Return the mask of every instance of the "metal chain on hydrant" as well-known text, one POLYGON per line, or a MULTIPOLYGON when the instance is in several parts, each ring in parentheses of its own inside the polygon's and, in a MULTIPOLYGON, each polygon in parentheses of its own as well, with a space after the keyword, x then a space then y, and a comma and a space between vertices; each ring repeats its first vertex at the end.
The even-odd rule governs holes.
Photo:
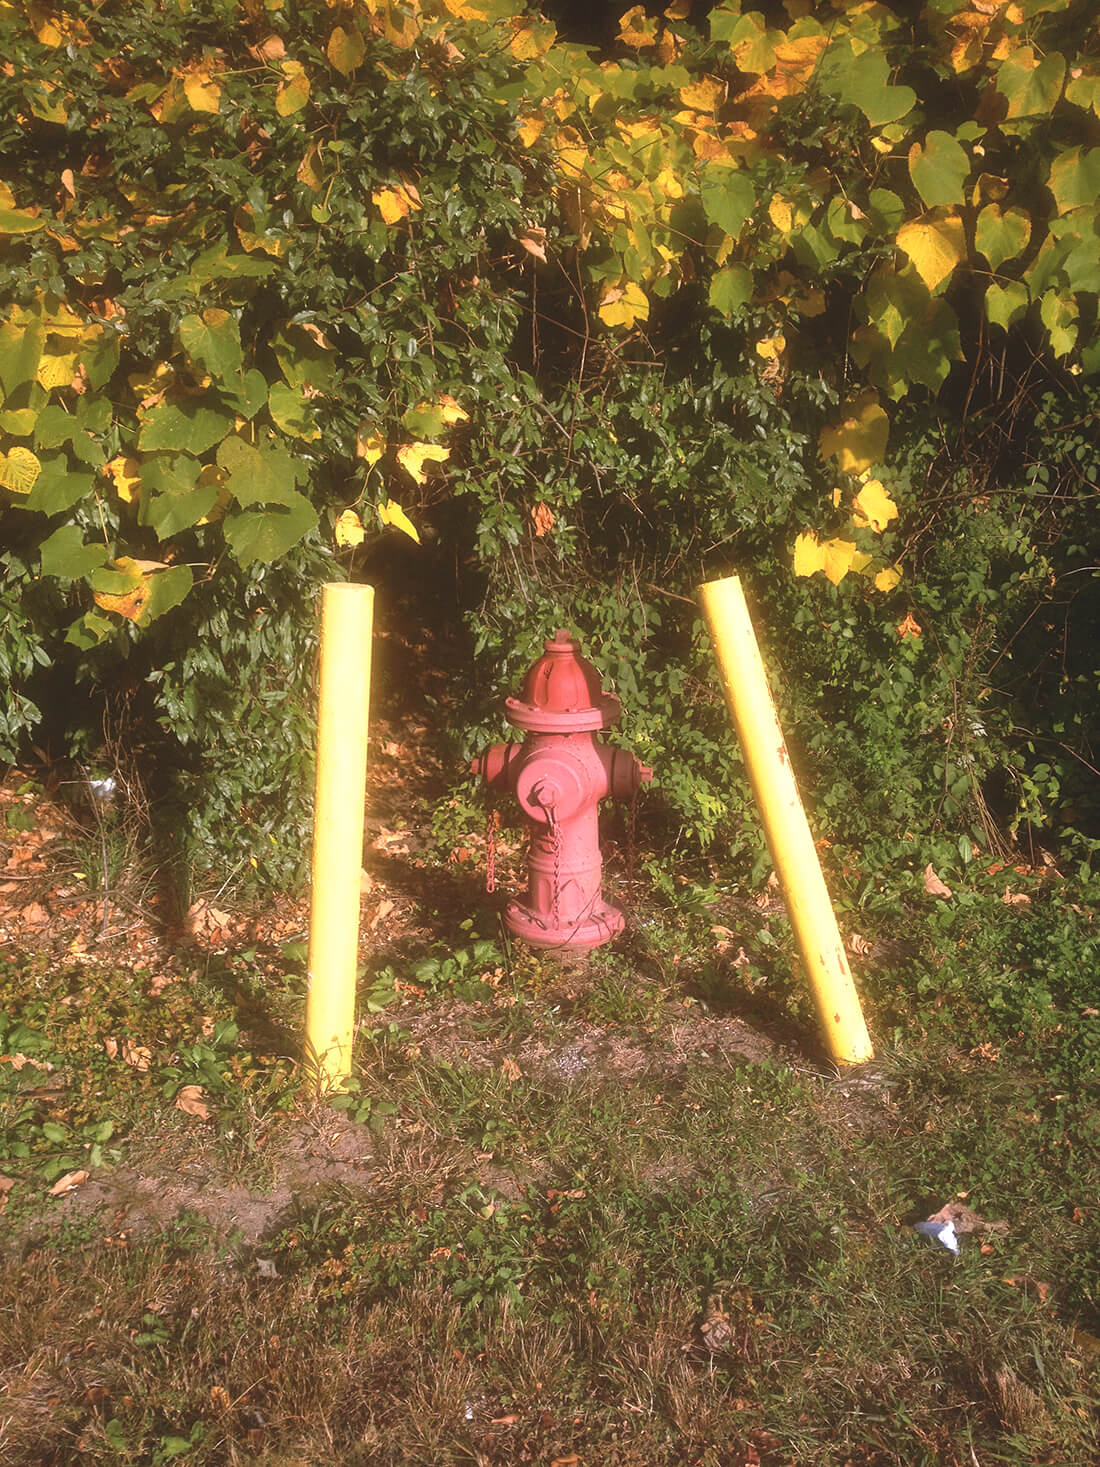
POLYGON ((486 839, 486 892, 491 894, 495 892, 496 886, 496 831, 499 825, 499 812, 490 805, 487 814, 486 839))
POLYGON ((548 806, 547 811, 547 816, 554 856, 553 907, 553 919, 555 928, 560 927, 559 901, 560 885, 560 865, 562 842, 560 827, 555 819, 553 806, 548 806))
POLYGON ((627 880, 628 886, 632 886, 634 881, 636 846, 636 818, 639 789, 636 785, 632 792, 629 804, 627 822, 627 880))

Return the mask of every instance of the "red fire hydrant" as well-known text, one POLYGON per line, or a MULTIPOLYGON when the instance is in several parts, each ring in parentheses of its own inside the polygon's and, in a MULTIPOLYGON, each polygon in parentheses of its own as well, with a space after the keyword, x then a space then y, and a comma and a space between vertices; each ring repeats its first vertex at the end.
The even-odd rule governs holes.
POLYGON ((579 654, 579 645, 565 628, 545 643, 545 654, 528 670, 521 697, 506 699, 508 721, 527 734, 522 743, 497 744, 470 766, 496 791, 510 790, 517 797, 530 830, 529 882, 526 902, 509 902, 505 915, 507 929, 533 945, 591 949, 609 940, 623 928, 623 913, 601 899, 601 858, 598 833, 598 804, 601 799, 632 797, 654 772, 627 752, 606 747, 594 735, 618 721, 621 711, 618 697, 603 692, 597 670, 579 654))

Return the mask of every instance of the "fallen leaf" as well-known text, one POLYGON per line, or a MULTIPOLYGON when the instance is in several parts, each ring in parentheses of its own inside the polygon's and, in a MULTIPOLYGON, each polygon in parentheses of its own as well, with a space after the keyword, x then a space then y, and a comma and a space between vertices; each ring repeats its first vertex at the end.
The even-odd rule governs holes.
POLYGON ((0 1174, 0 1196, 5 1196, 15 1186, 15 1179, 0 1174))
POLYGON ((129 1038, 122 1041, 121 1054, 125 1062, 141 1072, 149 1071, 153 1054, 148 1047, 134 1044, 129 1038))
POLYGON ((104 1048, 108 1058, 113 1060, 118 1057, 119 1049, 118 1041, 112 1037, 104 1038, 104 1048))
POLYGON ((730 1343, 733 1333, 729 1315, 724 1309, 721 1295, 709 1295, 700 1327, 700 1332, 704 1343, 710 1351, 716 1351, 725 1347, 730 1343))
POLYGON ((203 1087, 196 1085, 188 1085, 181 1088, 176 1097, 176 1107, 186 1114, 204 1120, 209 1119, 210 1115, 209 1107, 202 1098, 204 1092, 203 1087))
POLYGON ((229 1410, 231 1402, 229 1394, 225 1387, 220 1385, 216 1385, 210 1388, 210 1396, 211 1402, 215 1409, 223 1412, 229 1410))
POLYGON ((1030 895, 1020 892, 1012 892, 1006 887, 1002 900, 1002 904, 1009 905, 1016 905, 1031 904, 1031 899, 1030 895))
POLYGON ((521 1418, 516 1414, 512 1414, 493 1419, 489 1423, 494 1426, 511 1426, 518 1422, 521 1418))
POLYGON ((516 1061, 510 1057, 505 1057, 501 1065, 501 1072, 510 1082, 517 1080, 522 1077, 522 1070, 516 1061))
POLYGON ((946 886, 934 871, 930 862, 923 871, 924 887, 927 893, 933 896, 945 899, 951 898, 953 894, 950 888, 946 886))
POLYGON ((86 1181, 89 1175, 88 1170, 76 1170, 67 1173, 60 1177, 49 1190, 49 1196, 62 1196, 74 1190, 86 1181))
POLYGON ((33 927, 45 925, 49 920, 49 915, 42 905, 36 902, 29 904, 22 909, 21 916, 25 925, 33 927))
POLYGON ((852 933, 848 940, 848 946, 849 950, 853 955, 860 956, 865 956, 871 952, 874 944, 857 933, 852 933))
POLYGON ((380 925, 394 910, 396 903, 392 900, 386 899, 381 901, 377 909, 368 924, 371 931, 376 931, 380 925))

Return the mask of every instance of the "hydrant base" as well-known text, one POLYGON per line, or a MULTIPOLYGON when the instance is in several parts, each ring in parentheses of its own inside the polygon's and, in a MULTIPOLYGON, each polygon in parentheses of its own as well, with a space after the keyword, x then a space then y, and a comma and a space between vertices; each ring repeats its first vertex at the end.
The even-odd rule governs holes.
POLYGON ((555 927, 548 924, 545 916, 517 902, 510 902, 505 910, 504 921, 509 931, 529 944, 545 948, 580 950, 592 949, 609 941, 624 928, 623 914, 616 908, 600 900, 584 918, 555 927))

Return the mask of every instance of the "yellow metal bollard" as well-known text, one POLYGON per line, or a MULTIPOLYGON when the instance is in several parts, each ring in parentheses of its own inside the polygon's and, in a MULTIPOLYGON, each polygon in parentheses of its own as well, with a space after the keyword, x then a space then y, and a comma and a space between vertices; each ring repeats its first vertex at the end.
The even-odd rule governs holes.
POLYGON ((344 583, 330 583, 323 586, 309 962, 306 1013, 306 1064, 323 1088, 332 1088, 350 1073, 355 1010, 367 753, 374 587, 344 583))
POLYGON ((856 1064, 872 1058, 873 1051, 809 826, 802 806, 739 578, 734 576, 700 585, 698 595, 707 621, 721 674, 728 708, 741 742, 746 766, 830 1052, 839 1064, 856 1064))

